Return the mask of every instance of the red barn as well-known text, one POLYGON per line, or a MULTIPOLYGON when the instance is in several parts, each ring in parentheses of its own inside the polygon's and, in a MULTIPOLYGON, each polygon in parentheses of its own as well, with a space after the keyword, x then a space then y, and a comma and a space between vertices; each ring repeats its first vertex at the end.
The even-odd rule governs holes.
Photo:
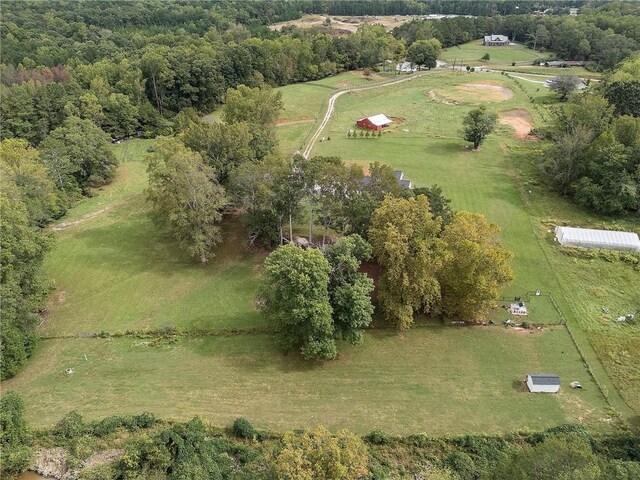
POLYGON ((355 124, 359 127, 364 128, 371 130, 378 131, 392 123, 392 120, 391 120, 383 114, 374 115, 374 116, 358 119, 355 124))

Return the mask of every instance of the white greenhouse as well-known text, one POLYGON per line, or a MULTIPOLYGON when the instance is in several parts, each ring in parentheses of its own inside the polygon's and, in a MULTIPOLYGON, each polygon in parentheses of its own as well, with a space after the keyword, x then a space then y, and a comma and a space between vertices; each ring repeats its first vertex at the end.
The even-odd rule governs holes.
POLYGON ((640 239, 636 233, 630 232, 589 229, 588 229, 558 226, 555 231, 556 238, 562 246, 587 248, 632 251, 640 251, 640 239))

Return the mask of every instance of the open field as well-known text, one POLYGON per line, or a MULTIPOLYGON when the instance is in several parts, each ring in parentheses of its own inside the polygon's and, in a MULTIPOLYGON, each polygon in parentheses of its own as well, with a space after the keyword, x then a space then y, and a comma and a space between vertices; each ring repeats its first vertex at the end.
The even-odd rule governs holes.
MULTIPOLYGON (((435 435, 550 427, 564 422, 583 422, 597 429, 608 429, 607 406, 612 404, 626 419, 634 415, 617 393, 616 386, 630 406, 640 410, 638 372, 639 328, 603 320, 599 310, 606 303, 611 312, 630 311, 640 295, 640 273, 627 265, 596 260, 578 260, 561 253, 547 235, 549 218, 583 225, 602 221, 547 193, 533 181, 531 159, 520 152, 533 143, 516 141, 514 128, 503 124, 478 152, 471 152, 457 135, 462 116, 481 101, 501 113, 524 109, 538 123, 551 97, 548 90, 498 74, 437 71, 412 81, 382 89, 343 94, 324 133, 332 139, 318 144, 312 154, 335 155, 364 165, 375 159, 401 169, 418 187, 438 183, 456 208, 481 212, 501 226, 505 246, 514 252, 515 281, 503 292, 506 299, 539 289, 554 296, 600 386, 595 384, 565 326, 556 326, 534 331, 487 327, 465 328, 430 326, 416 328, 401 336, 390 330, 369 330, 361 347, 342 346, 338 361, 319 364, 304 363, 297 355, 281 355, 268 335, 185 336, 173 341, 134 337, 43 339, 33 359, 19 375, 2 386, 24 395, 30 420, 39 425, 51 424, 72 408, 91 418, 147 410, 167 418, 189 418, 197 414, 222 426, 241 414, 263 426, 278 429, 324 424, 333 429, 347 427, 361 433, 378 428, 394 433, 426 432, 435 435), (379 139, 346 139, 346 132, 357 118, 382 112, 398 121, 379 139), (518 381, 531 371, 559 373, 564 385, 559 395, 531 395, 523 392, 518 381), (463 84, 500 85, 512 94, 501 101, 489 97, 492 89, 479 89, 476 97, 453 101, 428 95, 433 90, 449 95, 459 94, 463 84), (575 379, 586 387, 577 392, 566 385, 575 379), (73 376, 63 374, 67 367, 75 368, 73 376), (608 393, 609 404, 600 389, 608 393)), ((113 333, 176 326, 186 331, 263 327, 265 323, 253 306, 264 252, 245 252, 238 221, 231 219, 225 223, 226 240, 209 266, 200 267, 181 254, 173 241, 150 220, 143 193, 147 177, 142 159, 150 142, 135 140, 114 147, 124 161, 114 184, 76 207, 63 221, 83 220, 55 233, 59 242, 45 264, 56 285, 41 333, 46 336, 75 335, 103 330, 113 333)), ((294 121, 320 107, 345 74, 311 84, 282 87, 286 108, 282 118, 294 121)), ((312 128, 312 121, 277 127, 281 138, 286 132, 291 143, 302 144, 312 128)), ((556 324, 558 313, 545 302, 532 304, 532 323, 556 324)), ((504 311, 495 312, 499 321, 504 311)))
MULTIPOLYGON (((515 253, 514 267, 517 279, 504 291, 506 296, 519 296, 528 291, 539 289, 553 294, 564 315, 574 327, 576 336, 603 386, 611 393, 611 401, 617 409, 630 415, 628 408, 615 393, 617 386, 628 404, 636 410, 640 409, 640 373, 638 369, 640 329, 626 325, 597 325, 603 300, 587 292, 595 286, 605 288, 612 297, 605 301, 624 313, 638 309, 640 273, 629 265, 598 260, 577 260, 562 254, 547 236, 543 221, 550 218, 582 226, 607 222, 585 213, 565 200, 546 193, 554 199, 543 203, 532 203, 544 193, 544 187, 531 188, 520 176, 526 174, 527 182, 533 183, 533 166, 524 165, 524 157, 515 155, 521 144, 513 140, 514 131, 506 125, 499 128, 497 134, 488 139, 479 152, 469 152, 458 135, 461 118, 473 104, 460 102, 455 107, 450 101, 428 95, 430 91, 448 91, 450 95, 459 95, 458 84, 501 83, 515 93, 511 99, 486 104, 500 112, 522 109, 528 110, 534 122, 539 122, 554 97, 548 90, 530 82, 520 82, 523 91, 508 77, 496 74, 457 74, 450 72, 436 72, 414 82, 399 85, 392 90, 351 93, 341 98, 336 105, 336 112, 325 132, 332 140, 316 145, 313 155, 339 155, 347 160, 363 164, 377 160, 402 170, 418 187, 437 183, 452 200, 455 208, 482 212, 501 226, 505 246, 515 253), (347 139, 345 132, 352 127, 356 118, 382 112, 401 121, 387 130, 381 139, 347 139), (532 108, 528 95, 541 110, 532 108)), ((636 222, 623 224, 624 228, 640 228, 636 222)), ((483 103, 488 97, 478 97, 477 103, 483 103)))
POLYGON ((471 432, 499 432, 523 428, 540 429, 569 421, 584 422, 598 430, 608 426, 604 400, 592 382, 563 327, 532 334, 496 327, 465 328, 419 327, 401 337, 389 330, 368 332, 362 347, 343 346, 338 361, 316 364, 304 363, 297 355, 284 356, 275 350, 271 338, 259 334, 228 337, 184 338, 174 345, 147 346, 138 338, 45 340, 20 376, 6 383, 25 396, 29 421, 37 425, 52 424, 73 407, 89 418, 118 413, 136 413, 147 410, 163 417, 185 419, 198 415, 218 425, 229 425, 236 416, 245 416, 261 426, 280 430, 322 424, 334 430, 345 427, 362 434, 377 428, 396 434, 422 432, 437 435, 471 432), (526 373, 553 371, 561 376, 562 388, 558 395, 528 394, 520 383, 526 373), (573 391, 567 383, 578 379, 585 388, 573 391), (74 367, 74 375, 65 375, 64 369, 74 367))
POLYGON ((481 65, 491 66, 510 65, 514 62, 526 62, 531 63, 534 59, 547 57, 548 54, 541 53, 528 48, 526 46, 519 44, 507 46, 486 46, 482 45, 482 40, 479 39, 465 44, 444 49, 440 57, 444 62, 453 63, 455 59, 457 64, 481 65), (487 52, 490 57, 490 61, 482 61, 480 60, 487 52))
POLYGON ((55 286, 41 333, 48 336, 70 335, 86 332, 156 329, 171 326, 202 329, 257 326, 262 319, 251 305, 258 280, 255 270, 262 256, 250 254, 243 249, 243 235, 238 221, 228 221, 224 228, 226 241, 211 264, 204 267, 195 264, 181 252, 171 237, 156 226, 149 216, 149 206, 144 199, 143 190, 146 186, 146 167, 142 159, 150 142, 135 140, 113 147, 122 161, 116 181, 94 197, 79 204, 64 218, 64 222, 82 221, 58 232, 54 251, 47 258, 46 269, 55 286), (99 215, 83 220, 83 215, 91 211, 104 211, 99 215))
MULTIPOLYGON (((383 25, 387 30, 391 30, 396 27, 414 19, 416 16, 389 15, 391 16, 336 16, 332 15, 328 17, 331 19, 330 27, 334 30, 349 32, 356 32, 359 25, 367 24, 372 25, 376 24, 383 25)), ((295 26, 299 28, 303 28, 322 27, 325 23, 327 16, 322 15, 307 14, 298 19, 273 24, 269 25, 269 29, 279 31, 286 26, 295 26)))

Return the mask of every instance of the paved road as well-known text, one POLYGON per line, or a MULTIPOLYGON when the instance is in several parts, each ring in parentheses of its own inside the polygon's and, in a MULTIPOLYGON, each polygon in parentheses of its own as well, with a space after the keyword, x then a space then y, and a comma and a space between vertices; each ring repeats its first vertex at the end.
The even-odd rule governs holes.
POLYGON ((384 87, 390 85, 396 85, 396 84, 412 80, 428 73, 428 71, 420 72, 407 76, 401 78, 397 80, 361 87, 354 87, 338 91, 332 95, 329 99, 327 110, 322 121, 308 143, 302 154, 306 158, 308 158, 316 142, 329 121, 334 111, 335 103, 340 96, 346 93, 384 87))

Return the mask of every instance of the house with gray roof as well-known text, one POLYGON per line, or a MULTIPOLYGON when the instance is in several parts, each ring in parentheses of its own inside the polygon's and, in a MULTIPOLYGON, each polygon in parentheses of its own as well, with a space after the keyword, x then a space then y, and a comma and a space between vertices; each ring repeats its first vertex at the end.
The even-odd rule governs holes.
POLYGON ((489 35, 484 37, 483 45, 488 46, 506 46, 510 45, 510 42, 508 36, 500 35, 489 35))

